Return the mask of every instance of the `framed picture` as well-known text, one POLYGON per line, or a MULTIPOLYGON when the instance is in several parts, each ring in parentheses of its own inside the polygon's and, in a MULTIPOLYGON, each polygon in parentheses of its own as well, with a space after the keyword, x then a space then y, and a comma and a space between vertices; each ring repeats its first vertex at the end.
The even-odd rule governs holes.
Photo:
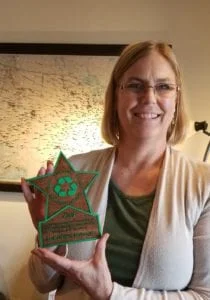
POLYGON ((0 116, 0 191, 20 191, 20 177, 29 178, 35 176, 39 168, 49 159, 55 161, 61 150, 67 157, 74 154, 108 146, 102 140, 100 134, 100 126, 102 115, 105 90, 114 64, 125 45, 81 44, 43 44, 11 43, 0 43, 0 101, 1 105, 0 116))

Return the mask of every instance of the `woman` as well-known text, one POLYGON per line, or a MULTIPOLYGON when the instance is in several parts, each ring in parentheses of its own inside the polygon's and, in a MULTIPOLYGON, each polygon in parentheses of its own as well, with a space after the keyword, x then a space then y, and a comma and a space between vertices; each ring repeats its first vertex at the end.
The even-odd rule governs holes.
MULTIPOLYGON (((180 153, 172 149, 171 145, 179 142, 183 139, 186 129, 186 118, 184 112, 180 71, 173 51, 167 44, 148 41, 128 46, 123 52, 115 66, 107 89, 102 128, 103 136, 108 143, 115 147, 74 156, 70 158, 75 168, 83 170, 98 170, 101 175, 90 190, 89 197, 94 210, 98 212, 105 233, 95 246, 95 242, 87 242, 49 249, 33 249, 29 264, 31 280, 42 293, 57 289, 55 299, 90 299, 111 300, 122 299, 157 300, 161 299, 178 300, 210 299, 210 167, 202 163, 196 163, 186 158, 180 153)), ((43 217, 43 200, 40 195, 32 195, 24 179, 21 185, 35 226, 43 217)), ((53 171, 52 163, 48 162, 47 168, 40 170, 39 175, 53 171)))

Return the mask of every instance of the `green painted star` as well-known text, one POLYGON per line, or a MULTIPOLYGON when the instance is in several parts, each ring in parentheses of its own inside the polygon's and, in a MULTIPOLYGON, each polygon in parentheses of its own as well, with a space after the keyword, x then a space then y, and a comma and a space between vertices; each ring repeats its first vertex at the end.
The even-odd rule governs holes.
POLYGON ((80 171, 76 170, 70 162, 64 155, 61 151, 56 162, 53 173, 28 179, 27 178, 27 182, 42 193, 46 198, 45 220, 65 207, 69 206, 85 211, 89 213, 93 213, 91 206, 88 199, 87 193, 90 187, 98 174, 98 172, 94 171, 80 171))

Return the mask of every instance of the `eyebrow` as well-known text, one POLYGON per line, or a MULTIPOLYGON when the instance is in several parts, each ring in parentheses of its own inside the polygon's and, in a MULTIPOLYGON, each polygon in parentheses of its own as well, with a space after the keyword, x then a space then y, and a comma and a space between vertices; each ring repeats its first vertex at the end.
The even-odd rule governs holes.
POLYGON ((171 78, 167 77, 165 78, 160 78, 155 81, 157 82, 171 82, 172 81, 171 78))

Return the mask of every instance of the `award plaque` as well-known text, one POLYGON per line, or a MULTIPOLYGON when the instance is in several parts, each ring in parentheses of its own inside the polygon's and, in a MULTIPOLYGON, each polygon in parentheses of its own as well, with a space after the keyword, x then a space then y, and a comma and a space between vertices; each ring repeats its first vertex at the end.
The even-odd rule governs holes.
POLYGON ((98 214, 93 211, 87 195, 89 189, 99 172, 94 171, 86 171, 76 170, 68 159, 67 159, 61 151, 56 162, 53 173, 48 174, 27 179, 27 182, 42 193, 46 200, 45 203, 45 215, 44 220, 41 220, 38 225, 38 235, 40 247, 47 247, 97 239, 101 237, 102 234, 98 214))

